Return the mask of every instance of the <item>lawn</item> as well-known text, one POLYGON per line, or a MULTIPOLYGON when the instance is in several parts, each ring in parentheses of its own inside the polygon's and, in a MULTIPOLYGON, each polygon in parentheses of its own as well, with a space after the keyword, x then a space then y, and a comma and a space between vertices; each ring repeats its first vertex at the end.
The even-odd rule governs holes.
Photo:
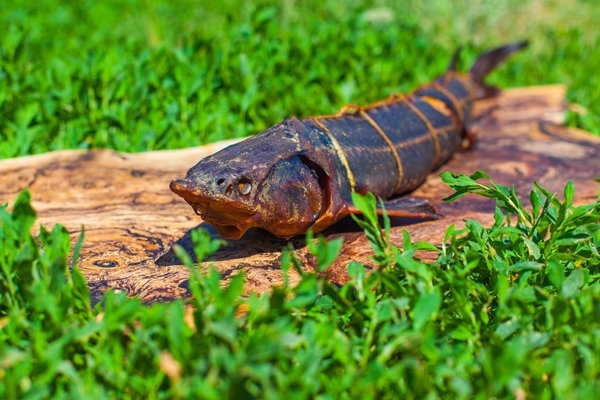
POLYGON ((569 124, 600 134, 600 95, 596 73, 600 68, 600 57, 596 55, 600 34, 595 25, 600 8, 596 2, 511 1, 406 1, 386 3, 336 0, 325 2, 172 1, 128 0, 86 1, 24 0, 0 3, 0 145, 0 157, 11 157, 67 148, 111 148, 128 152, 187 147, 222 139, 255 134, 291 115, 304 116, 332 113, 348 102, 363 104, 381 99, 394 91, 408 91, 444 72, 453 51, 459 46, 465 47, 460 63, 467 69, 479 52, 507 42, 529 39, 532 46, 492 76, 492 82, 504 87, 564 82, 570 88, 568 100, 588 109, 587 115, 569 114, 569 124))
MULTIPOLYGON (((482 172, 470 177, 445 172, 441 177, 456 192, 452 197, 481 195, 497 199, 496 223, 489 228, 468 220, 464 231, 448 227, 446 245, 440 248, 406 238, 403 248, 394 247, 374 214, 375 200, 372 196, 354 198, 366 217, 359 222, 374 249, 375 270, 354 262, 348 267, 352 281, 341 287, 329 283, 322 274, 306 272, 290 251, 282 257, 282 270, 296 269, 303 277, 298 285, 274 288, 272 293, 241 298, 242 274, 222 289, 217 272, 201 275, 181 248, 177 254, 192 271, 189 299, 151 306, 111 291, 92 309, 85 279, 76 267, 81 239, 73 250, 67 230, 59 225, 32 236, 29 229, 37 223, 29 192, 23 191, 14 205, 0 207, 0 398, 321 398, 596 398, 600 392, 600 202, 572 207, 574 187, 568 182, 559 197, 532 183, 528 210, 509 188, 496 185, 482 172), (435 263, 425 263, 413 257, 420 248, 440 253, 435 263)), ((362 104, 378 100, 395 91, 407 91, 442 74, 455 47, 465 47, 459 63, 466 69, 480 52, 506 42, 529 39, 532 45, 494 73, 490 81, 503 87, 558 83, 569 85, 568 101, 579 105, 566 122, 600 135, 600 111, 598 85, 600 31, 596 28, 600 5, 591 1, 428 1, 370 2, 333 0, 296 2, 107 0, 103 1, 20 0, 0 4, 0 157, 12 157, 70 148, 109 148, 131 152, 184 147, 257 133, 286 117, 330 113, 349 102, 362 104)), ((337 257, 341 242, 307 241, 322 271, 337 257)), ((202 230, 193 234, 197 259, 202 259, 220 246, 202 230)))

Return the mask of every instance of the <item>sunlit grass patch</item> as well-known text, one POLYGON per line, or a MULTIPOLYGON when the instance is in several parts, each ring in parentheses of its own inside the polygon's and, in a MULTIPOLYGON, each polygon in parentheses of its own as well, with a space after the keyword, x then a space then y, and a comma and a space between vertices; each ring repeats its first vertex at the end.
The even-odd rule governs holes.
POLYGON ((113 1, 71 2, 48 0, 41 2, 5 2, 0 9, 0 109, 0 157, 10 157, 58 149, 108 147, 128 152, 194 146, 212 141, 255 134, 289 116, 319 115, 334 112, 347 103, 368 104, 397 91, 408 91, 444 72, 454 48, 464 46, 461 64, 466 69, 480 52, 507 42, 530 39, 530 49, 518 55, 489 78, 500 87, 561 83, 569 86, 568 100, 583 106, 588 114, 569 113, 568 123, 598 133, 600 128, 596 71, 600 68, 600 59, 593 50, 599 45, 600 34, 594 25, 600 6, 593 2, 516 1, 498 2, 417 2, 409 1, 382 3, 340 1, 274 2, 113 1))

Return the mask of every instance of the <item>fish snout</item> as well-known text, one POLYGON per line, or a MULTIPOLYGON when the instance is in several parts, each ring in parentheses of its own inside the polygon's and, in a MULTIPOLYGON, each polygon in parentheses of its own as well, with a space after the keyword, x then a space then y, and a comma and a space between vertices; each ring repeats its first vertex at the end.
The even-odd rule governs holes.
POLYGON ((182 180, 175 180, 171 181, 170 186, 171 191, 172 191, 187 200, 186 197, 196 194, 196 186, 190 181, 184 179, 182 180))
POLYGON ((178 180, 173 180, 170 184, 170 189, 190 204, 196 213, 204 218, 210 213, 212 215, 216 213, 221 214, 238 214, 242 211, 245 215, 255 213, 252 207, 252 197, 250 194, 253 190, 252 180, 243 177, 231 176, 226 177, 223 173, 208 179, 195 179, 186 178, 178 180))
POLYGON ((193 182, 184 179, 182 180, 175 180, 170 183, 170 188, 173 192, 181 197, 190 204, 196 214, 204 218, 207 215, 210 208, 210 202, 199 193, 198 188, 193 182))
POLYGON ((204 203, 208 201, 206 194, 206 191, 201 188, 194 182, 186 179, 176 180, 171 181, 170 186, 171 191, 178 195, 191 204, 194 203, 204 203))
POLYGON ((201 196, 217 197, 220 195, 231 198, 237 195, 246 196, 253 190, 253 184, 252 180, 244 176, 230 175, 225 175, 221 174, 216 177, 212 177, 207 179, 184 179, 172 181, 170 187, 172 191, 183 197, 192 195, 201 196))

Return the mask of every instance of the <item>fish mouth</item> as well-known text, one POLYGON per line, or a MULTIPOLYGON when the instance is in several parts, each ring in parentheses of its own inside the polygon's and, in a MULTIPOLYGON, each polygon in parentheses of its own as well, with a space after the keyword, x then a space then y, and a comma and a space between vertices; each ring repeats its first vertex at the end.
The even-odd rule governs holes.
POLYGON ((171 182, 170 189, 185 200, 191 206, 195 213, 201 217, 204 221, 215 227, 217 231, 222 237, 230 239, 238 239, 251 227, 255 225, 251 219, 257 213, 247 209, 247 207, 239 205, 223 199, 215 199, 199 190, 197 186, 186 180, 176 180, 171 182))

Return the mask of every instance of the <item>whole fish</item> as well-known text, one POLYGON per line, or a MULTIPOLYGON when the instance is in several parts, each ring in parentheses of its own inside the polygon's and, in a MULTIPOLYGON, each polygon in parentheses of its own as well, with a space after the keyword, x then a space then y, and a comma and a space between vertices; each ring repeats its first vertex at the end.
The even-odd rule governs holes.
POLYGON ((203 159, 188 171, 184 179, 170 182, 170 189, 187 201, 202 219, 214 226, 220 235, 226 238, 239 239, 250 227, 260 227, 284 239, 305 233, 310 229, 318 233, 348 215, 361 212, 352 204, 351 192, 371 193, 383 199, 392 199, 383 203, 389 216, 439 219, 432 206, 426 201, 397 196, 410 191, 422 184, 429 173, 444 164, 470 138, 469 127, 472 122, 471 112, 473 101, 495 95, 499 90, 484 83, 485 76, 511 54, 525 47, 527 41, 501 47, 480 56, 468 73, 462 74, 454 71, 458 50, 454 55, 447 72, 431 83, 421 86, 409 94, 393 94, 388 99, 366 106, 346 105, 338 114, 300 119, 289 118, 265 131, 203 159))

